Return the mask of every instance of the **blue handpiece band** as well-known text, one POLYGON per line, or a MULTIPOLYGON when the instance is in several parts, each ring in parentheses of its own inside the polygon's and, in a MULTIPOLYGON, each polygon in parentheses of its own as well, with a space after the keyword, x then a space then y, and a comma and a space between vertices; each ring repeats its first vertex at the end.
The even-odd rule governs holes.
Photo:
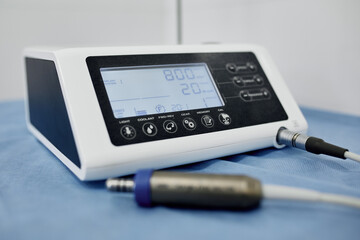
POLYGON ((134 179, 135 181, 135 191, 134 189, 136 203, 137 202, 140 206, 146 207, 150 207, 152 205, 151 202, 151 196, 150 179, 153 173, 153 169, 145 169, 137 171, 137 172, 134 179))

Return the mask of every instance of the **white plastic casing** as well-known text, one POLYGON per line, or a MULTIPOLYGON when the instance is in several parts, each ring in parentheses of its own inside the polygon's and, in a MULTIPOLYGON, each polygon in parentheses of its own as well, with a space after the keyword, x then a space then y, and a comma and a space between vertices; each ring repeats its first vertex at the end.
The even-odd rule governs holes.
POLYGON ((148 46, 114 47, 74 48, 29 48, 24 51, 24 57, 29 57, 54 61, 57 71, 63 95, 81 164, 81 168, 77 167, 29 122, 28 105, 26 100, 27 123, 29 130, 47 147, 81 180, 94 180, 131 174, 142 168, 151 168, 158 169, 210 159, 273 146, 280 148, 276 141, 276 135, 279 128, 284 127, 294 131, 303 132, 307 131, 307 123, 275 65, 264 48, 253 45, 181 45, 177 46, 148 46), (276 94, 288 116, 288 120, 210 133, 122 146, 115 146, 111 143, 85 59, 90 56, 98 56, 175 53, 209 53, 211 52, 253 52, 256 56, 276 94))

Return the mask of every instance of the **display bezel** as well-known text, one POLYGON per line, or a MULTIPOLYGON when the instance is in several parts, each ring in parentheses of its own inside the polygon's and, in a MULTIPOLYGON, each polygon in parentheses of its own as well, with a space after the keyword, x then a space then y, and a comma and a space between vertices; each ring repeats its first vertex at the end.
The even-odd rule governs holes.
MULTIPOLYGON (((253 52, 212 52, 210 53, 177 53, 155 54, 123 55, 101 56, 90 56, 86 58, 86 61, 93 85, 111 142, 116 146, 121 146, 125 145, 155 141, 215 132, 245 127, 272 122, 287 120, 288 117, 259 62, 253 52), (100 68, 143 66, 174 64, 194 64, 203 62, 207 64, 210 73, 213 78, 216 88, 220 92, 220 97, 224 102, 224 106, 218 107, 168 113, 162 113, 144 116, 119 119, 115 118, 110 103, 100 71, 100 68), (266 88, 272 98, 265 101, 243 101, 238 95, 234 98, 225 95, 231 92, 239 92, 240 88, 234 84, 232 78, 235 75, 226 68, 228 63, 234 63, 240 65, 251 63, 256 66, 256 74, 260 75, 263 79, 263 83, 260 88, 266 88), (121 128, 128 125, 133 127, 137 132, 136 137, 132 138, 126 139, 120 134, 121 128), (170 133, 165 131, 162 124, 167 120, 171 120, 175 122, 178 128, 175 133, 170 133), (152 123, 157 126, 157 133, 151 136, 147 135, 143 132, 143 126, 147 123, 152 123), (189 118, 193 119, 197 124, 196 129, 190 130, 184 126, 183 120, 189 118), (212 127, 206 127, 201 121, 205 114, 212 117, 215 123, 212 127), (226 125, 221 123, 220 116, 223 112, 231 116, 231 124, 226 125), (227 81, 232 83, 228 84, 223 83, 227 81)), ((254 74, 250 69, 241 72, 244 74, 254 74)), ((245 89, 250 91, 251 87, 245 86, 245 89)))

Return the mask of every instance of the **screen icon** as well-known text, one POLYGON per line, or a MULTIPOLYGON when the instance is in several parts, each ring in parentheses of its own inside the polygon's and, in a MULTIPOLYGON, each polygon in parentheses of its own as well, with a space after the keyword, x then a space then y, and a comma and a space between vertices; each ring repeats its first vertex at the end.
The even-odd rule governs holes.
POLYGON ((159 105, 156 105, 155 109, 157 113, 162 113, 166 112, 165 106, 161 104, 157 104, 159 105))
POLYGON ((145 110, 136 110, 136 108, 134 108, 134 110, 136 114, 136 116, 142 116, 147 115, 147 111, 145 110))

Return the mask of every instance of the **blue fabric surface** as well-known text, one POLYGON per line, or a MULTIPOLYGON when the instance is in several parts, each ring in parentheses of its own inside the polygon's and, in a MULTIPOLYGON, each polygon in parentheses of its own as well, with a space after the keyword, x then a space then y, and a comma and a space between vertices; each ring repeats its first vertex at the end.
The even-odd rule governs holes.
MULTIPOLYGON (((321 239, 360 239, 360 210, 346 207, 328 204, 279 201, 264 201, 259 209, 246 212, 179 209, 159 206, 148 209, 137 207, 132 195, 106 192, 103 181, 86 183, 80 181, 50 152, 27 131, 25 124, 23 102, 0 102, 0 239, 178 239, 194 238, 219 239, 321 239)), ((311 155, 299 150, 286 148, 281 150, 270 148, 239 155, 173 168, 178 171, 238 174, 245 174, 258 178, 264 183, 280 184, 308 188, 328 192, 360 197, 360 164, 350 161, 346 161, 320 155, 311 155)), ((330 142, 346 147, 355 152, 360 153, 360 117, 332 113, 303 108, 303 112, 309 123, 309 134, 323 138, 330 142)))

